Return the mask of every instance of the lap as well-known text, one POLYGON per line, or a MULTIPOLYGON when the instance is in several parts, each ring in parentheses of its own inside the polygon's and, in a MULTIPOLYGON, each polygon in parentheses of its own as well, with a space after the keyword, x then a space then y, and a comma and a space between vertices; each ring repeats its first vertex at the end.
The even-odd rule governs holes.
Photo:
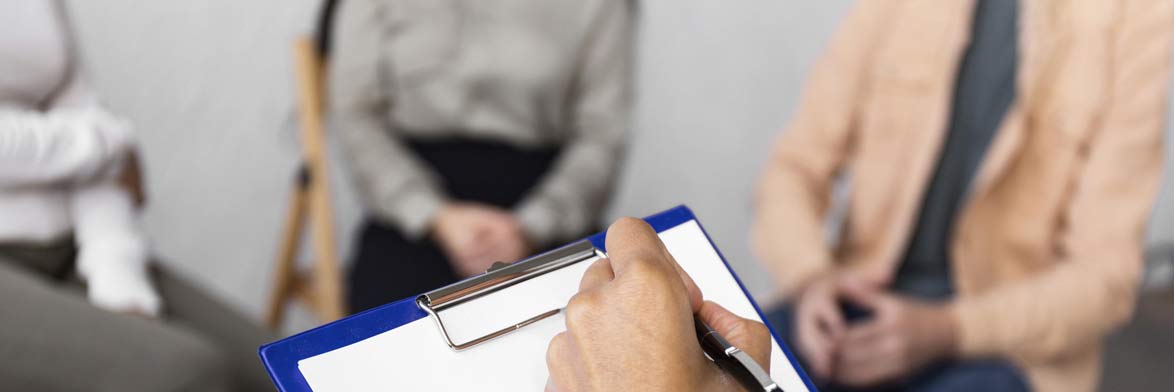
POLYGON ((357 239, 355 255, 349 275, 349 286, 348 301, 351 312, 358 312, 387 303, 405 298, 455 282, 458 278, 441 250, 430 240, 414 241, 405 237, 396 229, 369 221, 363 228, 357 239))
POLYGON ((165 318, 169 324, 194 331, 217 346, 225 360, 232 364, 230 371, 236 384, 241 388, 249 390, 267 390, 273 388, 270 380, 257 356, 257 349, 262 345, 273 341, 278 338, 259 327, 254 321, 190 283, 159 263, 154 263, 153 278, 165 306, 165 318))
POLYGON ((204 337, 192 330, 158 321, 110 313, 90 306, 83 297, 61 285, 0 260, 0 318, 6 323, 0 331, 0 379, 6 380, 7 386, 25 390, 97 390, 226 390, 226 365, 222 353, 204 337))

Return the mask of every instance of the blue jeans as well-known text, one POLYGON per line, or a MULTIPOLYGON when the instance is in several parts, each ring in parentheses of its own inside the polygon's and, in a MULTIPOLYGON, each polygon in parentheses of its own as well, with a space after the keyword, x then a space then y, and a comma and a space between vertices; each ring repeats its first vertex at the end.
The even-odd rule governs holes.
MULTIPOLYGON (((1014 392, 1028 392, 1030 388, 1019 369, 1007 361, 990 359, 935 364, 908 379, 900 385, 868 390, 873 391, 909 391, 928 392, 949 391, 968 392, 991 391, 1014 392)), ((794 342, 791 309, 786 307, 767 311, 767 319, 799 360, 801 365, 806 368, 805 360, 794 342)), ((824 380, 812 379, 824 392, 847 391, 861 391, 828 383, 824 380)), ((864 320, 870 316, 854 309, 845 309, 845 316, 850 322, 864 320)))

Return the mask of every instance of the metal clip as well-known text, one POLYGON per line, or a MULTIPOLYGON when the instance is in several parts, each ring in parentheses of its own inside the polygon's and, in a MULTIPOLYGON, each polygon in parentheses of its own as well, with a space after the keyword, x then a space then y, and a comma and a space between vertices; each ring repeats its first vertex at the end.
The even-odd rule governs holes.
POLYGON ((517 330, 541 320, 551 317, 561 312, 561 308, 548 311, 475 339, 461 343, 454 342, 447 330, 439 314, 443 310, 490 294, 570 265, 598 257, 605 257, 602 252, 596 248, 588 241, 584 240, 514 264, 496 263, 483 275, 463 281, 424 294, 416 298, 417 305, 432 317, 449 347, 457 351, 461 351, 517 330))

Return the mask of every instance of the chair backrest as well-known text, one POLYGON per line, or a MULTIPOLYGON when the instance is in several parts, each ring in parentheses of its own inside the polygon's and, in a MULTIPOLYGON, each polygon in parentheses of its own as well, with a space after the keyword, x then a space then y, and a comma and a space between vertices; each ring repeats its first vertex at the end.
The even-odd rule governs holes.
POLYGON ((324 62, 317 49, 315 37, 305 36, 296 40, 293 46, 297 112, 300 125, 303 164, 295 183, 285 226, 279 247, 272 291, 266 316, 266 324, 275 331, 284 320, 285 308, 290 301, 300 300, 323 322, 333 321, 345 316, 344 290, 334 235, 333 216, 329 187, 326 138, 324 123, 324 62), (296 260, 307 222, 312 245, 313 265, 309 271, 298 271, 296 260))
POLYGON ((320 9, 318 16, 318 21, 314 35, 315 45, 318 53, 323 60, 329 57, 333 30, 334 16, 338 7, 340 0, 325 0, 320 9))

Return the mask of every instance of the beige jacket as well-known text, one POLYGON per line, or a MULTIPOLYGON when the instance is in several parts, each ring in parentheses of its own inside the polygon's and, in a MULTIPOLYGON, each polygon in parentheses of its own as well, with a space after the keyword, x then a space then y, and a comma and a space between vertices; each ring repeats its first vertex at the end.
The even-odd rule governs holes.
MULTIPOLYGON (((1043 391, 1095 390, 1099 380, 1102 337, 1131 318, 1142 268, 1143 233, 1159 182, 1162 159, 1162 131, 1174 22, 1174 0, 1022 0, 1021 8, 1019 91, 980 168, 959 217, 950 248, 957 296, 950 305, 960 322, 960 349, 965 358, 1003 356, 1024 368, 1034 388, 1043 391)), ((754 237, 758 254, 769 266, 786 296, 815 275, 838 264, 891 278, 904 251, 945 134, 957 66, 968 42, 974 0, 860 0, 813 70, 802 104, 766 167, 758 197, 754 237), (833 183, 840 173, 851 173, 848 218, 837 246, 828 244, 823 226, 833 183)))

